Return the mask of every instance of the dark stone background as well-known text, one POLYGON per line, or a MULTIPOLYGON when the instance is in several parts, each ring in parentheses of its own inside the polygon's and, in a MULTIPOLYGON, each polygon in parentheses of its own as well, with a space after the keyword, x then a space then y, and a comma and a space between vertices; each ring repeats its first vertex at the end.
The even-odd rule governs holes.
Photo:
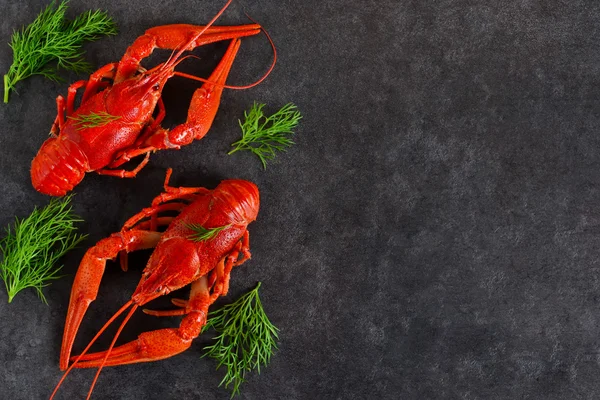
MULTIPOLYGON (((280 349, 260 375, 252 373, 243 387, 243 399, 600 399, 599 297, 600 111, 597 92, 600 81, 600 3, 592 1, 529 0, 490 2, 473 0, 324 2, 323 1, 236 1, 218 23, 245 24, 244 10, 268 29, 276 43, 280 59, 271 76, 259 87, 244 91, 227 91, 210 134, 182 150, 157 152, 135 181, 89 174, 76 189, 75 209, 86 221, 80 228, 90 236, 83 247, 64 258, 66 277, 45 290, 50 306, 42 305, 32 289, 19 294, 11 305, 0 301, 0 398, 5 399, 45 399, 59 379, 58 354, 72 277, 86 248, 113 232, 161 191, 165 170, 174 167, 174 185, 214 187, 221 179, 238 177, 253 180, 262 191, 260 218, 251 226, 253 260, 233 272, 229 302, 262 280, 261 294, 268 315, 281 330, 280 349), (305 115, 292 147, 264 171, 253 154, 225 154, 240 134, 237 121, 254 100, 267 103, 272 111, 292 100, 305 115)), ((29 163, 45 138, 56 114, 54 97, 65 93, 69 83, 56 84, 35 76, 21 83, 8 105, 0 105, 0 227, 50 200, 32 189, 29 178, 29 163)), ((200 358, 208 337, 200 337, 189 351, 165 361, 104 369, 93 397, 99 399, 229 399, 229 392, 217 387, 224 371, 215 371, 214 361, 200 358)), ((148 27, 171 23, 206 23, 224 1, 71 1, 71 15, 93 7, 105 8, 116 20, 122 33, 87 46, 88 59, 98 66, 118 60, 130 43, 148 27)), ((126 274, 110 263, 97 301, 92 305, 74 346, 80 351, 108 317, 130 298, 148 253, 132 256, 131 271, 126 274)), ((250 83, 268 67, 272 51, 263 36, 245 39, 228 82, 236 84, 250 83)), ((32 21, 46 1, 1 1, 0 36, 6 44, 12 30, 32 21)), ((175 77, 165 90, 169 127, 182 121, 195 83, 175 77)), ((188 60, 182 68, 206 77, 225 49, 225 43, 197 50, 201 60, 188 60)), ((141 331, 177 325, 177 318, 157 319, 138 312, 119 341, 133 340, 141 331)), ((77 369, 62 388, 60 399, 83 399, 95 371, 77 369)), ((10 48, 0 45, 0 71, 6 71, 11 61, 10 48)), ((96 347, 107 347, 111 332, 96 347)), ((66 74, 67 82, 85 78, 66 74)), ((149 63, 169 54, 161 51, 149 63)))

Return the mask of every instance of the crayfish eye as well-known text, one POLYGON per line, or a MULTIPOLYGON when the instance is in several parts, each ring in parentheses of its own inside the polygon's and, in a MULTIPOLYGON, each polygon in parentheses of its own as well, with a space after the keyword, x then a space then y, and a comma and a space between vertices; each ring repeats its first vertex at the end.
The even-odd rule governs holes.
POLYGON ((158 293, 162 291, 162 288, 160 287, 158 287, 155 292, 158 293))
POLYGON ((157 91, 161 88, 160 87, 159 84, 155 84, 153 87, 154 90, 157 91))

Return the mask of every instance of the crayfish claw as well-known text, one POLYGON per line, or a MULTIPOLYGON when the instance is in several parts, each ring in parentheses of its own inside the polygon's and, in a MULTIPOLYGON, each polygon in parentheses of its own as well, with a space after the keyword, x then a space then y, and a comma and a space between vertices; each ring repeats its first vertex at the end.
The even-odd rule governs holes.
MULTIPOLYGON (((112 366, 154 361, 170 357, 184 351, 190 347, 192 339, 185 339, 180 336, 178 329, 169 328, 142 333, 136 340, 114 348, 111 350, 107 359, 106 355, 107 351, 98 352, 82 356, 74 367, 77 368, 96 368, 102 365, 104 359, 106 358, 104 366, 112 366)), ((78 357, 71 357, 74 362, 78 357)))

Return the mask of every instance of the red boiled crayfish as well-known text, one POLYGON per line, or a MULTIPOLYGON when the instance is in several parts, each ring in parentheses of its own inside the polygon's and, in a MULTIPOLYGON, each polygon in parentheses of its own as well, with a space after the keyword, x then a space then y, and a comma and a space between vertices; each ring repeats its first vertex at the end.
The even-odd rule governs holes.
POLYGON ((231 269, 250 259, 248 225, 257 218, 259 207, 259 193, 255 184, 242 180, 228 180, 221 182, 213 191, 202 188, 172 187, 168 184, 171 172, 169 168, 164 186, 165 191, 153 200, 151 207, 145 209, 128 220, 121 231, 102 240, 86 252, 74 280, 64 332, 60 358, 60 368, 67 371, 55 389, 53 396, 71 368, 99 367, 96 379, 102 367, 159 360, 173 356, 189 348, 193 339, 198 336, 206 322, 209 307, 220 295, 227 295, 231 269), (73 343, 78 329, 89 305, 96 298, 107 260, 120 255, 121 267, 127 271, 127 252, 155 247, 138 285, 130 300, 108 321, 79 357, 70 357, 73 343), (143 310, 149 314, 159 316, 185 315, 179 328, 164 329, 143 333, 135 341, 113 348, 119 334, 126 323, 137 308, 160 296, 188 285, 192 286, 189 300, 171 300, 179 309, 164 311, 143 310), (131 307, 107 351, 86 354, 99 335, 121 314, 131 307), (217 234, 209 239, 199 240, 193 236, 197 231, 197 225, 205 229, 216 228, 217 234), (164 211, 179 212, 177 216, 157 216, 164 211), (159 233, 159 226, 166 226, 166 230, 159 233), (74 361, 69 368, 69 360, 74 361))
POLYGON ((100 174, 122 177, 134 177, 148 163, 150 152, 163 149, 177 149, 203 137, 208 132, 218 109, 223 88, 247 88, 259 83, 272 71, 275 60, 267 73, 258 81, 248 86, 232 87, 224 84, 240 45, 240 38, 258 34, 262 28, 257 24, 234 26, 210 26, 230 4, 230 0, 206 26, 182 25, 168 25, 155 27, 148 30, 131 45, 118 63, 108 64, 92 74, 87 81, 78 81, 69 87, 66 101, 61 95, 57 99, 58 113, 50 132, 51 137, 45 141, 32 162, 31 177, 34 188, 40 192, 55 196, 65 195, 82 180, 86 172, 94 171, 100 174), (160 124, 166 113, 160 96, 166 81, 174 75, 200 80, 205 82, 193 95, 186 122, 170 130, 162 128, 160 124), (231 43, 216 69, 206 80, 175 71, 183 53, 206 44, 231 39, 231 43), (149 70, 142 69, 140 62, 157 48, 174 50, 169 60, 149 70), (134 157, 146 154, 145 158, 132 170, 116 169, 134 157), (74 111, 75 97, 79 88, 85 88, 79 107, 74 111), (159 113, 153 118, 156 109, 159 113))

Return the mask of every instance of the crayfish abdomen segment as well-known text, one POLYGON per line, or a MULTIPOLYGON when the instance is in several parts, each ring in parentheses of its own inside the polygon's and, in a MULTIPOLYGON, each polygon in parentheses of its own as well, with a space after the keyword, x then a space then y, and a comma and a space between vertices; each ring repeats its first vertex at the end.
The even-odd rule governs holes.
POLYGON ((38 191, 42 193, 54 196, 63 196, 81 181, 89 167, 88 159, 79 146, 74 142, 64 137, 47 139, 33 160, 31 167, 31 177, 34 188, 38 191))

